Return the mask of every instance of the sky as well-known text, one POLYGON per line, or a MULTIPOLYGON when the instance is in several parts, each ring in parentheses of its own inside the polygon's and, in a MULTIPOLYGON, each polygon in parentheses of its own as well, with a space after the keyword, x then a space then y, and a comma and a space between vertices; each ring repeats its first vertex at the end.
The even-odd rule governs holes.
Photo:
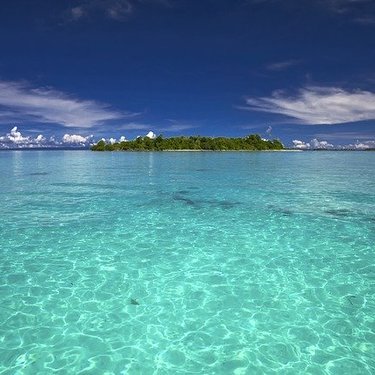
POLYGON ((72 0, 56 1, 34 0, 0 0, 0 148, 54 146, 84 146, 104 138, 108 140, 131 139, 152 131, 165 137, 187 135, 240 137, 258 133, 265 138, 279 138, 287 147, 306 148, 326 148, 341 147, 362 148, 375 147, 375 0, 72 0))

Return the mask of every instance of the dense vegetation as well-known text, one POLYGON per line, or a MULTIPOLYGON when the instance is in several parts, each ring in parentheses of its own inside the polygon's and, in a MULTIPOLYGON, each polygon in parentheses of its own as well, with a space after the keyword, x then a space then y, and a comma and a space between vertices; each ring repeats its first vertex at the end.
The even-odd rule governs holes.
POLYGON ((234 138, 216 137, 216 138, 196 136, 185 137, 185 136, 169 138, 164 138, 161 134, 153 140, 147 137, 139 137, 132 141, 126 141, 109 144, 102 140, 90 148, 94 151, 153 151, 176 150, 196 150, 219 151, 228 151, 233 150, 238 151, 247 150, 245 151, 266 150, 279 150, 283 149, 282 143, 278 140, 264 140, 258 135, 251 135, 241 138, 234 138))

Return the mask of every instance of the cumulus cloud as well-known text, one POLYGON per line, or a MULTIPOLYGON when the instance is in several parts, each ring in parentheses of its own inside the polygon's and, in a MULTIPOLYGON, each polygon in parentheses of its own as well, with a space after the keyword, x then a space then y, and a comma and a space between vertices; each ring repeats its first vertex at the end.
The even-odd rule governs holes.
POLYGON ((35 137, 23 135, 16 125, 7 134, 0 136, 0 149, 27 148, 37 148, 69 146, 77 147, 81 147, 88 146, 93 139, 92 135, 88 136, 84 136, 72 134, 65 134, 59 141, 53 136, 47 139, 43 134, 40 134, 35 137))
POLYGON ((312 148, 315 149, 330 149, 334 148, 334 145, 329 143, 326 141, 320 141, 316 138, 310 141, 310 143, 312 148))
POLYGON ((29 137, 24 137, 18 130, 17 126, 14 126, 9 133, 5 136, 0 138, 3 141, 8 141, 11 143, 20 144, 25 143, 29 143, 31 142, 31 138, 29 137))
POLYGON ((292 141, 294 148, 299 149, 333 149, 334 145, 326 141, 319 141, 319 140, 315 138, 310 141, 311 142, 306 142, 299 140, 294 140, 292 141))
POLYGON ((359 150, 374 149, 375 149, 375 140, 370 140, 368 141, 363 141, 361 142, 357 141, 356 143, 347 145, 346 148, 359 150))
POLYGON ((120 137, 117 141, 117 139, 113 137, 107 138, 109 139, 103 138, 100 139, 106 143, 110 144, 114 144, 118 142, 127 142, 127 140, 125 136, 120 136, 120 137))
POLYGON ((297 95, 293 96, 288 96, 285 92, 279 91, 275 91, 270 97, 250 98, 246 98, 247 107, 242 107, 242 109, 272 113, 284 115, 298 120, 299 123, 308 124, 335 124, 368 120, 375 119, 375 93, 360 90, 348 91, 340 88, 328 87, 306 87, 298 91, 297 95))
POLYGON ((145 137, 147 137, 151 139, 155 139, 157 137, 155 133, 151 131, 149 131, 145 137))
POLYGON ((33 147, 37 147, 41 146, 46 142, 46 138, 42 135, 38 135, 35 139, 29 136, 25 136, 19 131, 17 126, 14 126, 10 131, 10 132, 0 137, 0 148, 12 148, 33 147))
POLYGON ((77 145, 83 145, 81 146, 87 145, 91 142, 90 141, 93 137, 93 135, 85 136, 87 137, 83 136, 74 134, 65 134, 62 138, 62 143, 66 144, 77 145))
POLYGON ((307 143, 303 141, 299 140, 294 140, 292 141, 294 148, 299 149, 310 149, 310 143, 307 143))
POLYGON ((116 143, 116 139, 111 137, 110 139, 109 137, 109 143, 112 144, 116 143))
POLYGON ((136 114, 128 113, 122 113, 113 109, 108 105, 90 100, 82 100, 68 95, 62 92, 49 88, 32 88, 29 84, 22 82, 0 81, 0 107, 6 111, 6 116, 0 120, 31 120, 46 123, 52 123, 61 125, 65 127, 88 128, 103 124, 108 121, 133 116, 136 114))
POLYGON ((46 142, 46 138, 41 134, 40 134, 35 138, 36 142, 41 143, 42 143, 46 142))

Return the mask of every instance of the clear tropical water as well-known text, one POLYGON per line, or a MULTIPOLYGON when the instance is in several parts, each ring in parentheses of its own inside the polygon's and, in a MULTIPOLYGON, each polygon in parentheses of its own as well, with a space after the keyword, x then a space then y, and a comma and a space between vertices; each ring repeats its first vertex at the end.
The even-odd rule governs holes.
POLYGON ((0 374, 230 374, 375 374, 375 152, 257 153, 102 153, 65 151, 24 152, 0 152, 0 374))

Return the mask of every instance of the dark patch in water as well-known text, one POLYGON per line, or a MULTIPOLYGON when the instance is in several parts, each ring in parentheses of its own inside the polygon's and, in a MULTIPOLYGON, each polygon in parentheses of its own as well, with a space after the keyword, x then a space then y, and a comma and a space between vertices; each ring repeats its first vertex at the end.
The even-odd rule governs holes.
POLYGON ((133 305, 140 305, 140 303, 136 300, 138 299, 135 299, 131 298, 130 300, 130 304, 133 305))
POLYGON ((210 169, 204 168, 199 168, 201 169, 196 169, 196 171, 201 172, 206 172, 210 171, 210 169))
POLYGON ((59 182, 61 183, 52 183, 51 186, 66 187, 75 188, 73 187, 92 188, 96 188, 96 189, 100 188, 104 189, 121 190, 122 188, 121 186, 109 184, 83 183, 59 182))
POLYGON ((177 194, 182 194, 183 195, 188 194, 191 192, 188 190, 181 190, 177 191, 177 194))
POLYGON ((353 213, 349 210, 347 209, 328 209, 330 210, 325 210, 324 212, 330 215, 337 217, 346 217, 351 215, 349 214, 353 213))
POLYGON ((193 207, 200 208, 201 208, 205 206, 209 206, 216 207, 224 209, 231 209, 239 205, 240 203, 238 202, 222 200, 212 200, 206 199, 208 200, 202 199, 194 200, 186 196, 187 192, 183 194, 180 191, 178 194, 174 194, 173 197, 174 200, 183 202, 188 205, 193 207))
POLYGON ((194 206, 195 207, 199 206, 199 202, 186 197, 185 196, 176 194, 173 197, 174 200, 183 202, 190 206, 194 206))
POLYGON ((231 209, 241 204, 239 202, 223 201, 210 201, 209 203, 213 205, 213 206, 217 206, 222 208, 225 209, 231 209))
POLYGON ((355 295, 350 295, 346 297, 352 306, 354 305, 352 301, 353 298, 357 298, 356 297, 355 295))
POLYGON ((47 172, 34 172, 29 174, 31 176, 44 176, 50 174, 47 172))
POLYGON ((284 216, 289 216, 293 215, 293 212, 291 210, 287 209, 281 209, 277 211, 284 216))
POLYGON ((271 210, 284 216, 290 216, 294 214, 295 213, 291 210, 287 208, 281 208, 274 205, 268 205, 268 209, 269 207, 271 210))

